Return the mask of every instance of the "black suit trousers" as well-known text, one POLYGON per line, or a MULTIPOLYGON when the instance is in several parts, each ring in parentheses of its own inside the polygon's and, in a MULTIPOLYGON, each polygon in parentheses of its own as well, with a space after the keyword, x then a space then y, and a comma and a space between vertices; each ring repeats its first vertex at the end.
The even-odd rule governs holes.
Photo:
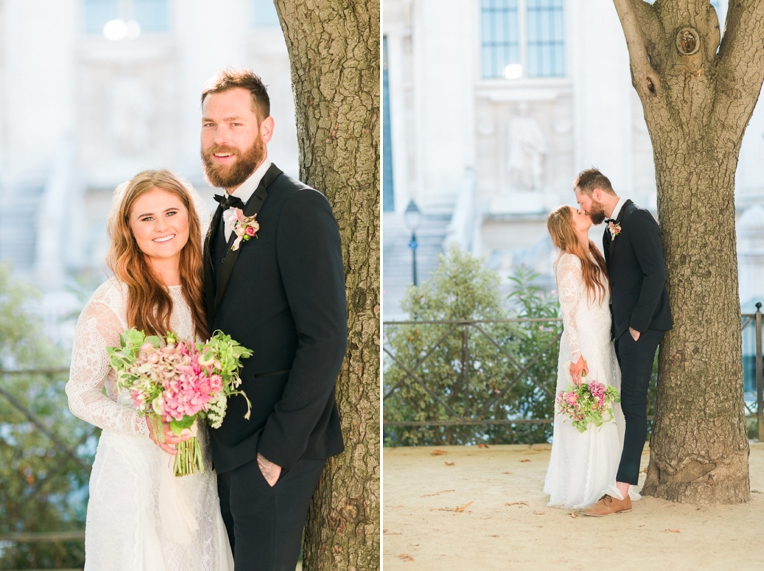
POLYGON ((303 529, 311 498, 316 488, 326 461, 301 458, 290 470, 283 472, 276 484, 272 488, 263 476, 256 459, 235 469, 218 474, 218 489, 223 517, 233 552, 236 571, 294 571, 299 557, 303 529), (235 537, 241 538, 236 543, 235 537))
POLYGON ((617 481, 636 485, 638 481, 641 456, 646 441, 647 431, 647 393, 656 350, 664 335, 664 331, 649 329, 635 341, 627 329, 616 341, 616 353, 622 374, 621 385, 621 405, 625 419, 625 435, 622 455, 616 478, 617 481))

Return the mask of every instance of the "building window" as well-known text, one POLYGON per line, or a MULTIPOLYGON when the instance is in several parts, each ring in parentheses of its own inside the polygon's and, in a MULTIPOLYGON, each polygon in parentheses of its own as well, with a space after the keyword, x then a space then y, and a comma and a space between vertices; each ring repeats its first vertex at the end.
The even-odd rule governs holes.
POLYGON ((273 0, 254 0, 253 6, 254 26, 257 27, 280 27, 278 16, 273 0))
POLYGON ((143 32, 162 32, 169 30, 169 13, 167 0, 132 0, 132 18, 138 22, 143 32))
POLYGON ((84 0, 84 6, 85 28, 86 33, 102 33, 105 22, 120 18, 120 4, 119 0, 84 0))
POLYGON ((505 78, 505 70, 509 65, 520 65, 518 8, 518 0, 482 0, 481 20, 482 24, 482 45, 483 59, 482 66, 484 78, 505 78))
POLYGON ((169 30, 169 13, 168 0, 83 0, 83 5, 85 32, 91 34, 102 33, 106 24, 115 20, 122 20, 126 22, 136 21, 140 28, 140 32, 163 32, 169 30))
POLYGON ((522 77, 561 77, 565 75, 564 31, 563 0, 481 0, 482 66, 482 76, 486 79, 518 79, 522 77))
POLYGON ((387 38, 383 38, 383 211, 395 211, 394 197, 393 164, 392 151, 390 105, 390 97, 388 67, 387 46, 387 38))
POLYGON ((563 0, 527 0, 527 45, 528 55, 527 59, 528 75, 532 77, 558 77, 564 75, 564 43, 563 0))

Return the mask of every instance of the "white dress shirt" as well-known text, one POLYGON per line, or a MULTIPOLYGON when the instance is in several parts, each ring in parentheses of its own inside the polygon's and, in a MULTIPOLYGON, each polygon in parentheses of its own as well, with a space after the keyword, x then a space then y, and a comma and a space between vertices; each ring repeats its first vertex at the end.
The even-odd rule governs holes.
POLYGON ((620 197, 619 200, 616 205, 611 214, 608 218, 609 218, 615 221, 617 219, 620 212, 627 199, 620 197))
MULTIPOLYGON (((240 185, 230 196, 238 197, 245 205, 256 190, 265 174, 271 165, 270 159, 266 157, 263 163, 253 172, 251 176, 240 185)), ((233 208, 229 208, 222 213, 224 224, 225 239, 228 241, 233 231, 233 221, 236 216, 233 208)))

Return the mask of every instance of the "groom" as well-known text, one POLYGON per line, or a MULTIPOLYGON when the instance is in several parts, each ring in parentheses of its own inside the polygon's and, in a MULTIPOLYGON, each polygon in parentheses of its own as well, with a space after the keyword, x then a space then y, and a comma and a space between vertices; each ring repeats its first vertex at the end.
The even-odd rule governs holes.
POLYGON ((335 381, 343 360, 347 340, 344 271, 338 226, 324 195, 282 173, 269 159, 266 146, 274 131, 268 94, 259 77, 249 70, 226 70, 206 82, 202 95, 201 153, 207 178, 212 186, 226 189, 224 194, 214 196, 220 205, 214 213, 204 246, 204 273, 209 331, 221 330, 254 352, 244 363, 241 388, 252 403, 251 415, 246 420, 247 404, 242 396, 231 397, 222 427, 209 430, 213 461, 217 474, 221 509, 234 555, 236 571, 295 571, 307 509, 327 458, 344 451, 335 394, 335 381), (249 227, 254 235, 236 245, 237 235, 249 227), (237 211, 257 223, 241 224, 237 211))
POLYGON ((663 258, 660 229, 650 212, 616 195, 608 178, 595 168, 581 171, 574 183, 577 203, 596 225, 604 221, 608 224, 603 237, 603 246, 611 288, 612 333, 622 375, 621 386, 621 404, 626 423, 623 451, 616 478, 621 498, 605 495, 595 504, 584 510, 584 515, 599 516, 632 510, 629 487, 638 483, 640 461, 647 434, 647 392, 656 350, 666 331, 672 328, 672 319, 665 283, 665 267, 663 258))

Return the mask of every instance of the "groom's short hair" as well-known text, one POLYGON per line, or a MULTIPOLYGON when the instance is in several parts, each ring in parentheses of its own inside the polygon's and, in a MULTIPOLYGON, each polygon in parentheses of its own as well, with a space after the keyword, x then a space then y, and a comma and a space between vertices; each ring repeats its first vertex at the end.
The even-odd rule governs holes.
POLYGON ((208 94, 217 93, 240 87, 248 90, 252 96, 253 109, 260 123, 266 118, 270 116, 270 102, 266 87, 259 76, 255 74, 252 70, 244 68, 240 69, 231 68, 227 68, 210 78, 205 84, 201 98, 202 105, 208 94))
POLYGON ((590 195, 595 188, 598 188, 602 191, 614 195, 616 194, 612 187, 609 179, 596 168, 591 168, 580 172, 574 181, 573 185, 574 191, 577 187, 584 194, 590 195))

